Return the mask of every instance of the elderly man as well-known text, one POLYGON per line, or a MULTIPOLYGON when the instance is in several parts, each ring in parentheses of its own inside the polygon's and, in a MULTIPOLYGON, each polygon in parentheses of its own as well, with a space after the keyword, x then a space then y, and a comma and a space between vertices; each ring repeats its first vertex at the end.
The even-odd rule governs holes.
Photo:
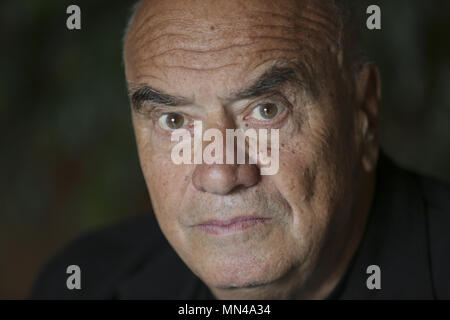
MULTIPOLYGON (((381 93, 380 77, 376 65, 364 61, 346 2, 327 0, 243 1, 156 0, 139 2, 128 29, 124 46, 125 70, 140 161, 155 213, 110 229, 92 234, 76 242, 50 263, 35 285, 32 297, 73 298, 206 298, 231 299, 450 298, 450 251, 448 231, 450 224, 449 189, 438 183, 400 169, 378 151, 378 109, 381 93), (276 174, 263 175, 260 161, 179 164, 172 161, 173 133, 180 128, 192 132, 196 120, 204 129, 215 129, 225 134, 227 129, 277 130, 279 162, 276 174), (66 268, 73 263, 81 268, 81 290, 68 290, 66 268)), ((273 152, 274 145, 269 145, 269 154, 273 152)))

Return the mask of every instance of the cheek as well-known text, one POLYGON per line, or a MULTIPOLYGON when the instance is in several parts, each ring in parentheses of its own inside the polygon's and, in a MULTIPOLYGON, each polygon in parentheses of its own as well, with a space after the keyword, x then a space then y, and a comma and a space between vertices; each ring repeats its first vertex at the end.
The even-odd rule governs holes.
POLYGON ((284 198, 288 201, 293 212, 291 224, 292 234, 297 236, 306 242, 309 238, 314 238, 314 242, 320 242, 321 236, 326 228, 334 209, 333 201, 336 188, 336 169, 337 163, 329 156, 336 152, 332 150, 334 132, 326 127, 326 122, 316 114, 316 119, 312 115, 300 130, 287 141, 280 143, 280 166, 279 173, 273 177, 275 185, 284 198))
POLYGON ((161 223, 175 219, 175 213, 179 205, 179 201, 183 196, 186 189, 189 183, 190 165, 177 165, 172 162, 171 157, 170 141, 163 147, 161 142, 155 137, 149 134, 147 130, 136 129, 136 137, 138 150, 141 166, 143 173, 151 199, 154 211, 157 216, 161 223))
POLYGON ((292 211, 292 215, 289 224, 290 232, 296 240, 302 243, 308 243, 307 239, 311 237, 312 228, 314 227, 314 221, 315 217, 314 210, 311 203, 311 199, 314 195, 316 187, 316 172, 315 163, 309 154, 300 152, 296 143, 291 143, 288 145, 280 145, 280 166, 279 173, 273 177, 275 186, 281 194, 284 199, 288 202, 292 211))

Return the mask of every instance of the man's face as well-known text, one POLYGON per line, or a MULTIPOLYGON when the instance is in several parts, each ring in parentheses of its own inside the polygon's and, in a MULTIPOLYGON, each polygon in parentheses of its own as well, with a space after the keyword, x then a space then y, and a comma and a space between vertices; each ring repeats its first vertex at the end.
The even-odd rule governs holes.
POLYGON ((306 285, 312 286, 317 273, 324 272, 323 264, 333 269, 345 247, 346 232, 351 228, 352 206, 358 194, 357 182, 360 168, 359 149, 351 96, 352 89, 344 68, 343 56, 339 48, 339 25, 336 10, 330 2, 323 1, 147 1, 139 8, 125 45, 126 73, 131 95, 146 86, 178 99, 176 103, 153 95, 135 95, 132 116, 141 164, 156 216, 162 231, 181 258, 215 293, 266 290, 268 296, 283 297, 306 285), (190 128, 195 120, 202 121, 203 129, 215 128, 225 133, 225 129, 279 129, 279 169, 276 175, 260 175, 260 165, 241 165, 173 164, 171 151, 176 142, 171 142, 171 132, 176 128, 190 128), (266 76, 268 85, 252 95, 236 95, 255 85, 266 76), (275 76, 280 73, 289 75, 280 80, 275 76))

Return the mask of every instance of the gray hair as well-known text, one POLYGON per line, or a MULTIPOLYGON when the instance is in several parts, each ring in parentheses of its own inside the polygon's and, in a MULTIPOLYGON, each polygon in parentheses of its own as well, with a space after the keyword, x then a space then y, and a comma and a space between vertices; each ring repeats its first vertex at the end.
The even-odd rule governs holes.
POLYGON ((127 21, 123 36, 122 38, 122 42, 123 46, 125 45, 127 34, 128 36, 129 31, 134 20, 137 12, 142 2, 142 0, 139 0, 131 6, 130 11, 129 17, 127 21))

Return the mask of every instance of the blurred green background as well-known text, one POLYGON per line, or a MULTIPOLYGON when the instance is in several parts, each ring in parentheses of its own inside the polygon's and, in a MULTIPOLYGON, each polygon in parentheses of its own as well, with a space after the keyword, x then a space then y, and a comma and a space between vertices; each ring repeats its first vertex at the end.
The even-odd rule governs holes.
MULTIPOLYGON (((149 210, 150 203, 139 166, 130 118, 121 58, 121 41, 132 0, 66 1, 18 1, 9 0, 0 2, 0 156, 0 169, 2 181, 0 185, 0 298, 25 298, 38 271, 51 255, 82 233, 149 210), (66 7, 75 3, 81 7, 82 30, 69 32, 66 27, 66 7)), ((404 166, 450 182, 450 1, 397 0, 393 1, 360 1, 367 4, 378 4, 382 11, 382 31, 368 31, 365 26, 366 10, 358 12, 369 57, 380 65, 383 81, 383 102, 381 107, 382 145, 385 151, 404 166)))

